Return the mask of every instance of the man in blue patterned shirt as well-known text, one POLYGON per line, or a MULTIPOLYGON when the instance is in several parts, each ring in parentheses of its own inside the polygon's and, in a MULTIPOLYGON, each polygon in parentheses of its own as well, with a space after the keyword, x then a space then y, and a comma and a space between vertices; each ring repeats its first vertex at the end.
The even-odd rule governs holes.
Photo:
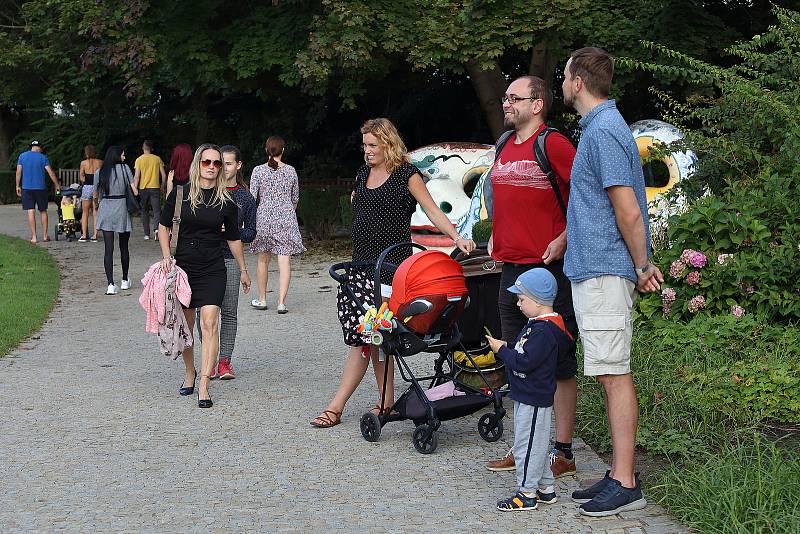
POLYGON ((647 292, 659 290, 663 277, 658 268, 649 262, 649 233, 644 178, 637 148, 630 129, 616 108, 615 101, 608 99, 613 75, 613 59, 604 49, 584 48, 574 52, 565 66, 563 88, 565 104, 574 108, 582 117, 580 124, 583 130, 571 172, 571 191, 567 217, 567 244, 564 271, 572 283, 573 301, 584 349, 585 375, 596 376, 604 388, 613 450, 612 467, 601 481, 588 489, 574 492, 573 499, 581 503, 580 513, 591 516, 606 516, 646 507, 640 482, 635 473, 635 439, 638 421, 638 405, 631 373, 630 354, 632 331, 631 313, 636 291, 647 292))

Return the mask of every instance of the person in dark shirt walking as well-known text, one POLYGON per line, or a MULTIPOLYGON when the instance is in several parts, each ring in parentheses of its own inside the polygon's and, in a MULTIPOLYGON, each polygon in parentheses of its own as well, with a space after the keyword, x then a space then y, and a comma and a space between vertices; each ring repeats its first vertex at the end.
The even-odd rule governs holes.
POLYGON ((515 495, 497 503, 497 508, 502 511, 535 510, 539 503, 552 504, 557 501, 549 458, 551 421, 556 387, 556 371, 558 359, 570 355, 574 357, 575 343, 565 326, 563 318, 552 310, 558 287, 555 277, 545 268, 535 268, 522 273, 507 290, 517 296, 517 305, 529 320, 517 337, 514 349, 508 347, 506 342, 487 336, 490 347, 507 368, 511 398, 514 402, 514 414, 515 436, 513 450, 519 490, 515 495))

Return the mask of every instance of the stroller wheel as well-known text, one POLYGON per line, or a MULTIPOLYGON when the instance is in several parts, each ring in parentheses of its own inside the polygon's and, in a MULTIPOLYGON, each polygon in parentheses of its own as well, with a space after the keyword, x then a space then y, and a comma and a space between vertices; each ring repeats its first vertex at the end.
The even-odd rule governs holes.
POLYGON ((489 413, 484 415, 479 419, 478 426, 478 430, 481 437, 488 442, 495 442, 503 435, 503 422, 501 417, 498 417, 494 414, 489 413))
POLYGON ((360 418, 360 427, 363 438, 367 441, 372 442, 376 442, 380 438, 382 426, 379 418, 375 413, 367 412, 360 418))
POLYGON ((412 441, 414 446, 417 451, 423 454, 430 454, 434 452, 438 445, 438 433, 425 423, 421 425, 417 426, 413 434, 412 441))

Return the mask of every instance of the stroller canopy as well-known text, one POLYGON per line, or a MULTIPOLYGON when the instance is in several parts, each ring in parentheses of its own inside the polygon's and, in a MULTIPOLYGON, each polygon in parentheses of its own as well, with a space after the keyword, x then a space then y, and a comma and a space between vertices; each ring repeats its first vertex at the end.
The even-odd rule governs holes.
POLYGON ((423 315, 428 317, 415 317, 408 325, 418 332, 427 332, 449 303, 458 302, 456 306, 458 315, 465 305, 467 290, 462 266, 442 251, 426 250, 411 256, 401 263, 394 276, 392 287, 392 293, 389 303, 390 310, 402 320, 404 307, 420 297, 424 297, 434 305, 433 309, 423 315))

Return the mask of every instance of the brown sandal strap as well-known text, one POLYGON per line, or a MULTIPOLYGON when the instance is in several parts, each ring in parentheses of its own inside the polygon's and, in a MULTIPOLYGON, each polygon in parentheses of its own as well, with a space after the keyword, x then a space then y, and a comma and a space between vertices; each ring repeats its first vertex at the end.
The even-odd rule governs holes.
POLYGON ((331 410, 323 410, 320 416, 316 417, 312 422, 318 420, 323 422, 327 426, 334 426, 341 422, 341 418, 342 412, 338 412, 331 410), (332 417, 325 414, 330 414, 335 417, 332 417))

